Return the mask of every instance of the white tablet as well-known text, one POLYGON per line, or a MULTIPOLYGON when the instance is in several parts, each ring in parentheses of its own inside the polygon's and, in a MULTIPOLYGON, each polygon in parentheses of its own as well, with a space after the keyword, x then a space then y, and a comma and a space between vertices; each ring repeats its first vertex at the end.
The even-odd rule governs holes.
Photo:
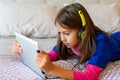
POLYGON ((23 35, 16 32, 15 33, 16 39, 21 46, 21 47, 23 50, 23 52, 21 54, 22 62, 31 69, 35 72, 40 76, 43 78, 45 78, 45 76, 41 70, 35 65, 35 59, 36 61, 35 57, 37 53, 37 50, 39 50, 38 43, 35 41, 31 39, 26 37, 23 35))

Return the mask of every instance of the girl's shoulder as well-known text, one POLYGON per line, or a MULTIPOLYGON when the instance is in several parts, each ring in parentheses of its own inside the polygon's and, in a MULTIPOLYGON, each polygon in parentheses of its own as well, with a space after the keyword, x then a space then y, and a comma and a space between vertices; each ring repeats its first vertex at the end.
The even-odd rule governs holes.
POLYGON ((120 31, 116 32, 110 35, 112 37, 118 37, 116 38, 120 37, 120 31))
POLYGON ((109 38, 108 37, 105 33, 101 32, 96 32, 96 35, 95 39, 98 40, 105 38, 109 38))
POLYGON ((96 38, 95 36, 96 41, 99 40, 103 39, 107 40, 114 39, 112 38, 116 39, 115 38, 119 40, 120 40, 120 31, 113 33, 109 35, 104 34, 106 33, 100 32, 96 32, 96 38))

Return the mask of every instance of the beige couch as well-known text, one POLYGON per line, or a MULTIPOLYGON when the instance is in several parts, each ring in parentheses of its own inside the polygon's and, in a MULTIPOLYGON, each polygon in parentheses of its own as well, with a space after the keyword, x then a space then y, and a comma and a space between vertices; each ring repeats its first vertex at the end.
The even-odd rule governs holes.
MULTIPOLYGON (((47 51, 49 51, 52 47, 52 46, 56 44, 56 40, 57 32, 54 24, 54 20, 58 10, 55 9, 57 9, 56 6, 52 5, 43 4, 37 3, 18 3, 20 4, 14 3, 0 3, 0 66, 0 80, 41 80, 41 78, 36 74, 24 65, 21 62, 21 61, 20 57, 11 53, 12 43, 12 42, 15 38, 14 36, 14 32, 18 32, 23 34, 39 42, 41 48, 47 51)), ((117 32, 115 31, 120 31, 120 11, 115 3, 110 5, 101 4, 97 5, 98 4, 83 4, 90 14, 90 15, 97 26, 98 26, 102 29, 110 33, 117 32)), ((120 80, 120 75, 119 77, 120 71, 120 61, 115 61, 117 62, 112 62, 108 64, 108 65, 101 75, 100 78, 100 80, 120 80)))

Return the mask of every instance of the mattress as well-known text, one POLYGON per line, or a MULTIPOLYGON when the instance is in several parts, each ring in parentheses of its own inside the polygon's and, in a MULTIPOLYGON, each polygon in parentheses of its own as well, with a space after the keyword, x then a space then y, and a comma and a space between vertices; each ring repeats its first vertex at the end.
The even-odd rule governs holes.
MULTIPOLYGON (((43 80, 43 79, 30 69, 21 62, 21 57, 12 53, 11 51, 12 45, 12 43, 15 38, 13 37, 8 38, 4 37, 3 37, 1 38, 0 39, 0 66, 1 64, 0 69, 0 80, 43 80)), ((99 80, 120 80, 120 59, 119 61, 111 62, 109 63, 101 74, 99 78, 99 80)), ((32 38, 39 43, 41 48, 46 51, 49 51, 56 43, 57 39, 55 38, 50 38, 40 39, 32 38)), ((53 63, 62 67, 66 69, 70 69, 74 66, 75 62, 71 60, 65 60, 67 61, 61 60, 54 62, 53 63)), ((56 78, 54 79, 47 79, 50 80, 63 80, 65 79, 56 78)))

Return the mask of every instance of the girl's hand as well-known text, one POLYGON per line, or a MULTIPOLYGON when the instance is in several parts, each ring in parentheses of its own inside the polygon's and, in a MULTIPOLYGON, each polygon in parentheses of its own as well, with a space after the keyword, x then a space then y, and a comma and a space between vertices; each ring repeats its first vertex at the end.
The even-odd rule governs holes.
POLYGON ((19 54, 19 56, 22 52, 22 48, 21 48, 19 43, 15 40, 14 42, 13 40, 12 50, 11 51, 16 54, 19 54))
POLYGON ((37 53, 36 58, 36 63, 37 67, 38 67, 44 71, 45 72, 49 73, 50 71, 51 69, 52 71, 52 64, 53 66, 52 62, 51 62, 49 57, 47 53, 43 51, 40 51, 40 53, 37 53))
POLYGON ((49 57, 47 53, 43 51, 39 51, 41 52, 37 54, 36 57, 36 65, 44 72, 46 73, 44 74, 50 75, 52 77, 59 77, 69 80, 73 80, 73 71, 65 69, 56 65, 51 62, 49 57))

